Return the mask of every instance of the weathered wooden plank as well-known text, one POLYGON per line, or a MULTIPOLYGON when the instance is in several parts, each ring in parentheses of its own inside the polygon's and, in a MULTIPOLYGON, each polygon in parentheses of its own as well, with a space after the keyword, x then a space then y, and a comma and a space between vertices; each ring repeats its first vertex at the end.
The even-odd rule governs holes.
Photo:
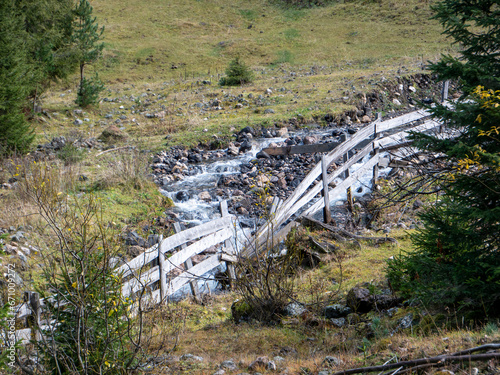
POLYGON ((411 129, 406 130, 378 139, 380 146, 384 148, 390 145, 391 146, 394 144, 404 144, 411 132, 426 132, 440 127, 440 122, 433 120, 428 120, 423 123, 411 129))
POLYGON ((323 156, 321 161, 322 165, 322 183, 323 187, 322 192, 322 196, 324 200, 324 204, 323 217, 325 223, 328 224, 330 223, 331 219, 329 200, 328 187, 328 180, 327 167, 326 162, 324 156, 323 156))
MULTIPOLYGON (((219 260, 219 254, 215 254, 202 262, 194 266, 190 270, 183 273, 177 277, 169 283, 168 296, 170 296, 180 289, 187 283, 192 280, 195 280, 214 268, 220 265, 221 263, 219 260)), ((152 293, 152 300, 154 301, 158 299, 159 295, 159 291, 157 290, 152 293)))
MULTIPOLYGON (((194 281, 190 283, 190 285, 191 291, 194 297, 194 298, 198 303, 199 294, 199 290, 197 282, 194 281)), ((184 266, 186 270, 187 270, 193 267, 193 264, 191 258, 189 258, 184 262, 184 266)), ((182 230, 179 222, 175 222, 177 223, 174 223, 174 229, 176 233, 180 233, 182 230)), ((185 243, 181 245, 181 249, 184 250, 187 246, 185 243)))
POLYGON ((339 142, 331 142, 327 143, 318 144, 300 145, 291 146, 275 147, 269 147, 262 150, 269 155, 277 156, 275 155, 289 155, 309 153, 324 152, 330 152, 341 143, 339 142))
POLYGON ((165 268, 167 274, 171 271, 177 268, 189 258, 206 250, 211 247, 224 241, 232 237, 233 233, 233 228, 225 228, 207 236, 188 246, 184 249, 174 254, 170 257, 166 259, 166 263, 165 268))
POLYGON ((129 296, 129 295, 138 291, 159 280, 160 278, 160 271, 159 273, 160 266, 156 266, 142 273, 138 276, 131 279, 127 281, 122 284, 122 295, 125 297, 129 296))
POLYGON ((378 133, 387 131, 407 124, 411 122, 416 121, 431 115, 429 111, 422 109, 413 112, 384 121, 380 122, 377 126, 378 133))
MULTIPOLYGON (((161 245, 161 252, 164 253, 173 249, 187 242, 214 232, 224 228, 231 227, 233 216, 229 216, 220 218, 183 231, 172 236, 164 240, 161 245)), ((116 272, 124 277, 130 274, 135 270, 147 264, 158 256, 157 244, 143 253, 117 269, 116 272)))
POLYGON ((158 261, 159 271, 160 286, 161 300, 165 301, 166 297, 167 287, 166 277, 165 266, 165 255, 161 252, 160 247, 161 243, 163 240, 163 235, 160 235, 158 243, 159 244, 158 249, 158 255, 159 263, 158 261))
MULTIPOLYGON (((365 174, 367 170, 371 169, 379 160, 379 156, 378 154, 374 156, 348 178, 339 183, 334 189, 330 190, 329 195, 332 201, 335 197, 335 196, 342 193, 345 189, 353 184, 357 180, 365 174)), ((301 215, 303 216, 311 216, 323 207, 323 199, 319 199, 310 207, 301 215)))
MULTIPOLYGON (((235 268, 233 262, 226 262, 227 274, 228 272, 229 278, 229 282, 230 286, 232 286, 235 279, 236 279, 236 275, 235 268)), ((227 253, 232 254, 236 253, 234 248, 232 239, 227 239, 224 243, 224 251, 227 253)), ((222 200, 220 204, 220 210, 222 217, 230 216, 229 215, 228 206, 226 200, 222 200)))

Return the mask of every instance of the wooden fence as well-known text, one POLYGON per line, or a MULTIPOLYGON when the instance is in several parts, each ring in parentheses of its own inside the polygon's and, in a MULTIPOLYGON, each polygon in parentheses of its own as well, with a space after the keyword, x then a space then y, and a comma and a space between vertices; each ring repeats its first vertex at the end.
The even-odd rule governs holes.
MULTIPOLYGON (((283 201, 275 196, 269 212, 269 219, 245 245, 237 255, 235 249, 237 226, 235 217, 229 214, 226 200, 220 203, 221 217, 198 226, 183 230, 176 223, 175 234, 165 239, 161 238, 156 244, 135 258, 117 268, 116 272, 123 277, 122 293, 124 297, 132 297, 146 294, 152 303, 159 303, 170 298, 188 283, 195 298, 199 297, 198 281, 207 273, 225 263, 230 279, 235 279, 234 266, 238 255, 250 257, 281 241, 295 224, 290 218, 298 212, 303 216, 311 216, 323 208, 325 221, 330 221, 329 202, 338 195, 347 192, 348 201, 351 194, 351 185, 368 174, 372 174, 372 181, 376 184, 379 166, 386 167, 400 157, 393 153, 393 159, 381 157, 381 151, 392 150, 409 145, 407 138, 410 132, 442 131, 442 124, 429 118, 430 114, 427 110, 418 110, 383 122, 379 116, 377 120, 361 129, 350 138, 332 146, 315 145, 318 150, 331 149, 309 173, 299 185, 289 198, 283 201), (214 251, 199 263, 193 265, 193 257, 215 247, 214 251), (349 169, 368 155, 369 159, 352 174, 349 169), (344 162, 331 173, 326 172, 333 162, 344 162), (343 178, 341 182, 330 188, 336 178, 343 178)), ((44 304, 38 297, 36 293, 26 292, 24 304, 18 306, 16 319, 26 318, 28 326, 44 324, 39 317, 44 304)), ((266 149, 271 154, 289 154, 314 151, 314 148, 295 149, 291 147, 280 149, 266 149)), ((32 338, 30 328, 18 331, 18 337, 26 339, 32 338)))
MULTIPOLYGON (((373 176, 373 184, 377 181, 379 167, 387 167, 393 161, 389 158, 382 158, 380 152, 409 145, 407 138, 410 132, 426 132, 438 129, 442 132, 442 124, 429 118, 430 112, 426 110, 418 110, 407 114, 384 121, 378 116, 377 120, 361 129, 349 139, 344 138, 342 142, 335 145, 332 150, 323 156, 321 162, 316 165, 298 186, 290 197, 273 208, 273 214, 269 221, 259 229, 251 243, 241 252, 245 256, 250 256, 279 241, 286 236, 293 224, 283 225, 295 214, 300 211, 302 216, 310 216, 323 209, 325 222, 330 220, 329 202, 338 195, 347 192, 348 201, 352 198, 351 185, 371 172, 373 176), (350 168, 369 155, 369 159, 351 175, 350 168), (342 164, 331 173, 327 173, 328 168, 335 162, 341 160, 342 164), (338 178, 344 179, 330 190, 330 185, 338 178), (322 198, 314 198, 321 194, 322 198), (350 157, 354 150, 356 153, 350 157)), ((285 146, 283 150, 273 149, 264 150, 271 154, 290 154, 314 151, 314 148, 300 150, 285 146)), ((319 146, 323 150, 329 146, 319 146)), ((398 159, 397 153, 392 159, 398 159)))

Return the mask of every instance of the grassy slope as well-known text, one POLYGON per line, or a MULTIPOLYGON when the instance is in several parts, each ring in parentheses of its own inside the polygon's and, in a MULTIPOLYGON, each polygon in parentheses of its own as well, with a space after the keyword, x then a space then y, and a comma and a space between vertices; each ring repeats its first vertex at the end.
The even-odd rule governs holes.
MULTIPOLYGON (((130 112, 131 107, 138 104, 128 99, 87 109, 83 115, 91 120, 77 128, 72 125, 76 77, 57 85, 44 95, 44 108, 59 115, 38 124, 39 141, 44 142, 54 135, 98 136, 102 128, 108 125, 104 115, 111 112, 138 118, 139 126, 127 120, 121 124, 129 135, 128 143, 152 150, 163 148, 165 134, 171 134, 171 142, 189 145, 218 136, 229 136, 233 127, 240 128, 247 124, 271 124, 301 114, 309 121, 315 115, 328 112, 337 113, 353 105, 339 99, 350 93, 383 89, 383 76, 390 79, 398 74, 419 72, 426 61, 435 59, 440 53, 454 50, 442 36, 440 26, 430 19, 429 2, 417 0, 343 3, 307 10, 287 10, 276 7, 266 1, 222 0, 179 1, 165 0, 93 0, 93 5, 100 24, 106 27, 104 61, 97 68, 110 89, 104 95, 110 98, 144 94, 148 88, 165 97, 147 109, 158 109, 161 104, 174 111, 163 121, 149 120, 130 112), (202 116, 189 106, 193 103, 226 93, 235 95, 253 93, 260 94, 268 87, 286 89, 282 95, 275 97, 270 105, 277 113, 269 115, 255 112, 255 108, 231 109, 202 116), (238 54, 258 74, 255 83, 241 88, 219 88, 215 84, 228 62, 238 54), (205 79, 213 80, 211 87, 197 86, 196 82, 205 79), (175 112, 176 107, 184 108, 183 117, 175 112), (290 79, 288 72, 296 72, 295 80, 290 79)), ((205 356, 211 363, 192 366, 187 364, 174 365, 175 372, 204 374, 215 371, 213 365, 229 358, 248 364, 257 356, 278 354, 284 346, 298 350, 298 356, 286 358, 286 365, 292 373, 307 373, 303 368, 317 371, 325 354, 339 356, 344 362, 342 367, 353 367, 365 363, 380 363, 394 355, 418 357, 421 349, 432 355, 464 345, 471 346, 484 337, 484 332, 471 332, 465 327, 456 332, 431 326, 432 334, 425 337, 422 332, 388 337, 383 335, 369 342, 350 330, 339 330, 328 325, 312 326, 305 321, 291 322, 287 326, 265 327, 232 324, 229 309, 234 295, 211 300, 205 307, 184 302, 155 322, 163 335, 169 335, 174 321, 182 326, 181 340, 174 354, 192 353, 205 356)), ((159 197, 153 193, 154 187, 147 186, 140 190, 122 187, 120 180, 99 191, 105 202, 108 219, 117 218, 121 225, 145 221, 159 197)), ((383 278, 383 266, 390 255, 410 248, 406 232, 395 233, 401 248, 386 246, 378 248, 366 246, 350 255, 344 265, 345 290, 359 282, 376 282, 383 278)), ((76 180, 81 172, 91 177, 86 187, 109 176, 119 163, 111 153, 102 159, 93 151, 70 172, 76 180)), ((33 211, 15 193, 5 192, 1 204, 9 207, 1 226, 28 224, 18 213, 29 215, 33 211)), ((313 272, 302 275, 303 293, 307 293, 308 284, 323 285, 333 277, 338 277, 336 268, 329 264, 313 272)))
MULTIPOLYGON (((170 1, 156 0, 145 3, 134 0, 94 0, 93 5, 100 24, 105 26, 105 55, 102 63, 95 66, 108 84, 104 97, 120 99, 120 103, 102 103, 99 108, 91 108, 86 115, 96 127, 79 127, 79 131, 96 137, 107 122, 102 116, 112 111, 137 118, 139 124, 126 121, 122 124, 135 143, 155 150, 163 148, 163 139, 167 133, 173 137, 169 143, 191 145, 218 137, 228 137, 234 128, 238 129, 248 125, 269 125, 299 116, 309 120, 326 113, 340 113, 352 107, 356 93, 383 89, 383 82, 398 75, 420 72, 427 61, 436 59, 440 53, 454 51, 442 35, 440 26, 430 18, 429 1, 385 1, 378 3, 351 2, 304 10, 289 10, 270 5, 269 1, 170 1), (262 94, 266 88, 272 88, 274 93, 266 105, 272 107, 274 114, 264 114, 262 110, 251 106, 237 109, 228 104, 218 113, 203 113, 193 108, 194 103, 228 95, 262 94), (257 73, 255 82, 244 87, 221 88, 216 85, 229 61, 238 56, 257 73), (162 95, 151 107, 141 109, 129 96, 145 94, 146 90, 162 95), (137 111, 159 111, 161 105, 167 109, 167 116, 161 121, 132 116, 130 109, 135 105, 137 111), (209 79, 213 85, 203 86, 198 83, 209 79), (351 97, 347 102, 340 99, 347 95, 351 97), (119 105, 125 105, 125 110, 119 111, 119 105)), ((73 109, 77 76, 47 92, 43 99, 45 108, 63 113, 73 109)), ((39 125, 39 134, 59 134, 71 128, 72 116, 61 117, 39 125)))

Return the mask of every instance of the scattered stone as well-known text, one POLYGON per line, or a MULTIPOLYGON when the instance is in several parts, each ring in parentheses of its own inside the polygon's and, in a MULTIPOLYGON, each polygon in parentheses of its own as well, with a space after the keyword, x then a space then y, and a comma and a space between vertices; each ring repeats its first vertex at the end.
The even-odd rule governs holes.
POLYGON ((104 130, 98 138, 98 139, 103 141, 106 142, 110 142, 122 140, 126 138, 126 135, 115 125, 110 125, 109 127, 104 130))
POLYGON ((299 316, 308 310, 301 304, 296 302, 292 302, 292 303, 287 304, 284 309, 284 312, 286 316, 294 317, 299 316))
POLYGON ((188 353, 180 356, 180 360, 183 361, 199 362, 203 362, 204 360, 204 358, 200 356, 196 356, 192 354, 188 353))
POLYGON ((316 137, 312 136, 305 136, 303 140, 304 145, 309 145, 318 143, 316 137))
POLYGON ((198 196, 199 199, 208 202, 210 202, 212 199, 209 192, 207 191, 202 191, 198 196))
POLYGON ((265 114, 273 114, 275 113, 274 109, 269 108, 265 110, 264 113, 265 114))
POLYGON ((340 328, 346 325, 346 319, 344 318, 333 318, 329 320, 331 321, 331 322, 335 327, 340 328))
POLYGON ((399 106, 403 105, 402 104, 398 99, 394 98, 392 101, 394 105, 399 106))
POLYGON ((323 362, 324 363, 329 366, 337 366, 341 364, 341 362, 338 358, 331 356, 326 356, 323 362))
POLYGON ((270 159, 270 155, 265 152, 265 151, 262 150, 260 151, 256 154, 256 157, 259 159, 270 159))
POLYGON ((360 313, 364 313, 370 311, 373 307, 373 298, 370 293, 368 289, 360 287, 353 287, 348 293, 346 298, 347 306, 356 312, 360 313))
POLYGON ((250 364, 248 368, 250 369, 248 370, 254 371, 261 367, 267 368, 267 364, 268 365, 270 361, 268 357, 266 356, 262 356, 264 357, 259 357, 250 364))
POLYGON ((341 318, 346 316, 352 312, 352 309, 346 306, 345 306, 338 304, 333 304, 335 305, 330 305, 325 307, 323 314, 327 319, 334 319, 341 318))
POLYGON ((227 361, 223 361, 220 366, 225 369, 230 370, 228 371, 233 371, 237 369, 238 368, 236 364, 233 361, 229 360, 225 360, 227 361))
POLYGON ((147 242, 140 236, 134 231, 130 232, 128 232, 125 237, 125 245, 130 246, 134 246, 147 247, 147 242))
POLYGON ((266 369, 269 371, 275 371, 277 370, 277 366, 276 365, 273 361, 269 361, 266 366, 266 369))

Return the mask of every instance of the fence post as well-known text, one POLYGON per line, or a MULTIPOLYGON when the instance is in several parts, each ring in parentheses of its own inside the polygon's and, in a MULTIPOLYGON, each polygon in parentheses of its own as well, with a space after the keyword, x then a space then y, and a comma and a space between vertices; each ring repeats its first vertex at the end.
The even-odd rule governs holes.
MULTIPOLYGON (((352 190, 350 186, 346 189, 347 197, 347 203, 348 209, 351 213, 353 211, 352 190)), ((345 165, 349 159, 349 151, 347 151, 343 156, 343 161, 345 165)), ((347 179, 350 175, 350 174, 348 167, 344 173, 344 179, 347 179)), ((341 142, 345 142, 347 138, 346 133, 343 133, 341 137, 341 142)))
POLYGON ((163 235, 160 235, 158 239, 158 262, 159 266, 160 284, 160 295, 162 304, 166 300, 167 294, 167 286, 165 270, 165 255, 162 253, 161 248, 161 244, 163 240, 163 235))
MULTIPOLYGON (((191 290, 191 291, 196 302, 199 302, 199 294, 200 294, 198 286, 198 282, 195 278, 189 282, 191 290)), ((185 269, 188 270, 193 267, 193 264, 191 258, 188 258, 184 263, 185 269)), ((174 227, 175 233, 177 233, 181 232, 181 228, 179 223, 177 221, 175 224, 174 222, 174 227)), ((183 249, 187 247, 185 243, 181 245, 181 249, 183 249)))
POLYGON ((443 103, 444 101, 448 100, 449 82, 449 80, 445 80, 447 81, 444 81, 442 91, 442 98, 441 102, 443 103))
POLYGON ((330 205, 329 198, 328 180, 327 169, 328 167, 326 161, 325 155, 322 155, 321 164, 322 162, 322 175, 323 187, 322 194, 324 201, 324 207, 323 211, 324 221, 328 225, 331 221, 330 205))
MULTIPOLYGON (((226 262, 226 266, 228 271, 229 277, 229 284, 231 288, 233 283, 236 278, 235 268, 233 264, 230 262, 226 262)), ((224 200, 220 202, 220 209, 222 217, 225 217, 229 215, 228 209, 227 202, 228 201, 224 200)), ((230 249, 234 252, 234 248, 230 239, 226 239, 224 244, 226 249, 230 249)))
MULTIPOLYGON (((380 111, 377 115, 377 119, 374 124, 374 134, 373 139, 374 137, 373 148, 373 155, 375 156, 379 154, 379 145, 376 141, 379 135, 377 130, 377 126, 380 121, 381 123, 381 114, 380 111)), ((378 161, 373 167, 373 174, 372 185, 375 187, 378 181, 379 169, 378 161)))
POLYGON ((39 293, 29 291, 25 291, 24 296, 24 300, 31 310, 31 314, 26 318, 26 323, 27 327, 31 329, 31 340, 39 341, 41 339, 39 330, 41 310, 41 306, 40 302, 39 293))

